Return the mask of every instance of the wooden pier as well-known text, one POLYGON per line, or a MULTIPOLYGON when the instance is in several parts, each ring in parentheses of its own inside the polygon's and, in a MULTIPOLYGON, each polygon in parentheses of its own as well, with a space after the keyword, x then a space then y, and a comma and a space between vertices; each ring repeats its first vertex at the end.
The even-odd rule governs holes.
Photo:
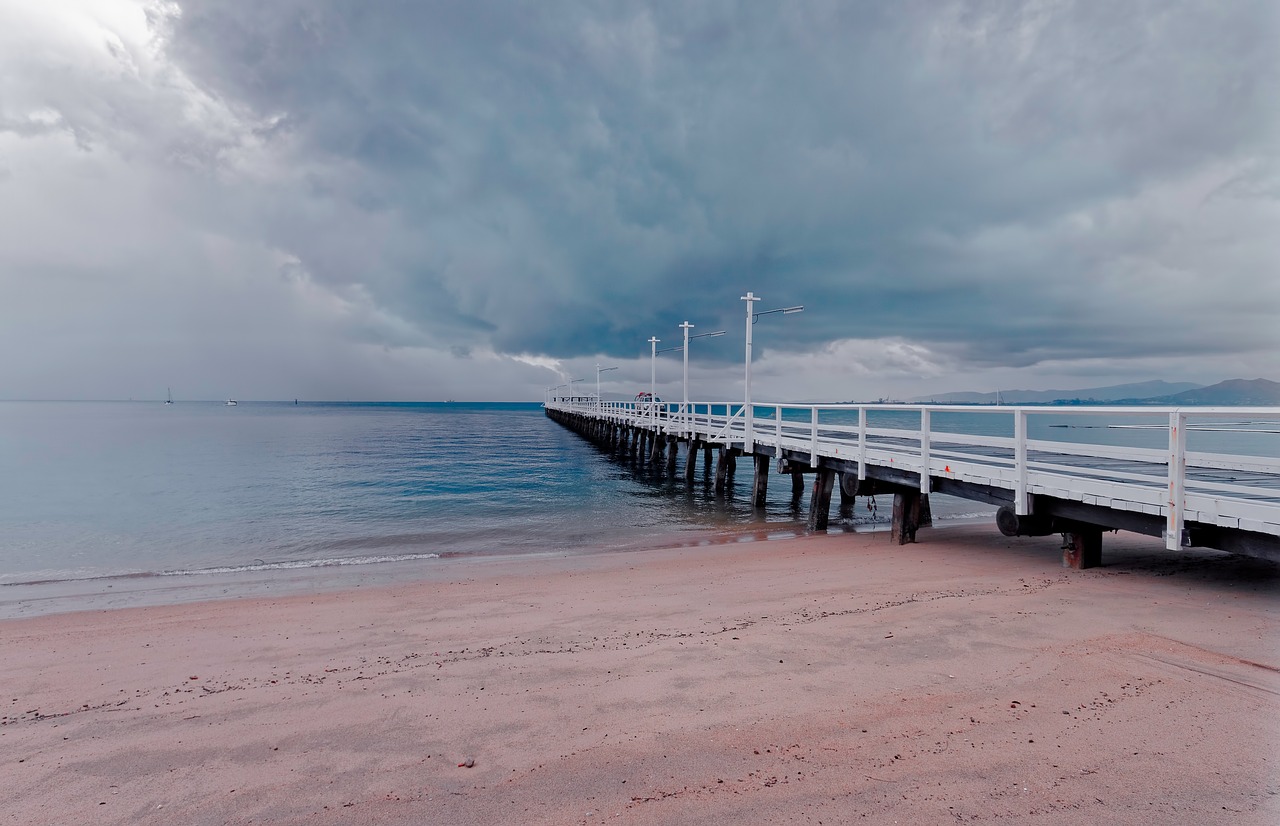
POLYGON ((1101 564, 1103 531, 1124 530, 1163 538, 1169 551, 1202 546, 1280 561, 1280 408, 1034 407, 985 407, 942 405, 751 405, 718 403, 602 402, 591 396, 551 398, 544 405, 547 416, 611 451, 675 477, 683 451, 685 481, 692 484, 700 457, 708 474, 714 457, 714 490, 723 494, 740 458, 752 468, 752 504, 763 507, 771 471, 789 476, 794 502, 809 488, 808 525, 811 530, 827 529, 832 494, 838 490, 843 507, 859 496, 893 495, 892 534, 899 544, 914 541, 917 530, 931 525, 929 495, 936 493, 997 505, 996 525, 1005 536, 1063 535, 1063 565, 1083 569, 1101 564), (1245 452, 1188 451, 1188 434, 1198 430, 1241 441, 1245 452), (1114 443, 1119 430, 1145 431, 1146 441, 1158 436, 1160 448, 1123 446, 1079 435, 1093 428, 1114 443), (979 433, 936 428, 934 420, 959 414, 993 421, 979 433), (1050 428, 1062 428, 1061 438, 1052 438, 1050 428))

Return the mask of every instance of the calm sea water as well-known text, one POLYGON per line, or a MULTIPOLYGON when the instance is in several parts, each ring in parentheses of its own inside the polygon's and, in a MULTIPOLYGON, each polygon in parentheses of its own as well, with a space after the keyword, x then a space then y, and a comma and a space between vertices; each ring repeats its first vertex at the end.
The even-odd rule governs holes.
POLYGON ((793 526, 801 516, 790 509, 788 485, 779 483, 763 516, 746 507, 742 472, 736 496, 716 497, 700 478, 693 490, 616 461, 544 416, 538 404, 364 404, 222 403, 62 402, 0 402, 0 585, 90 580, 145 575, 165 576, 357 565, 410 560, 432 561, 454 557, 623 547, 672 533, 765 523, 793 526))
MULTIPOLYGON (((222 403, 82 402, 0 402, 0 603, 11 603, 34 584, 76 583, 77 594, 126 578, 154 590, 178 577, 212 577, 307 569, 350 569, 391 563, 430 566, 468 557, 625 548, 674 534, 762 527, 783 534, 802 531, 804 514, 791 508, 789 480, 775 476, 763 514, 747 507, 751 473, 743 465, 731 496, 715 496, 701 470, 693 488, 617 461, 544 416, 538 404, 364 404, 222 403)), ((985 518, 995 511, 988 506, 936 496, 935 519, 985 518)), ((889 510, 885 501, 874 515, 861 499, 846 528, 884 520, 889 510)), ((1001 434, 1009 419, 980 417, 956 429, 1001 434)), ((1104 434, 1111 439, 1161 441, 1163 433, 1138 429, 1104 434)), ((1057 438, 1084 438, 1073 429, 1062 429, 1057 438)), ((949 430, 948 417, 939 415, 934 427, 949 430)))

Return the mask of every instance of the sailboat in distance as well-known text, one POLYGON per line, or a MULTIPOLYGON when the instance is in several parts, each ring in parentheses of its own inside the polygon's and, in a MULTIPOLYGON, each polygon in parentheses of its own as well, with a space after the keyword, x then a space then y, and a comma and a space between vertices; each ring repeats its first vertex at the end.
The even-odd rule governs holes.
POLYGON ((173 404, 172 396, 171 392, 171 388, 167 388, 167 399, 165 403, 166 406, 169 406, 173 404))

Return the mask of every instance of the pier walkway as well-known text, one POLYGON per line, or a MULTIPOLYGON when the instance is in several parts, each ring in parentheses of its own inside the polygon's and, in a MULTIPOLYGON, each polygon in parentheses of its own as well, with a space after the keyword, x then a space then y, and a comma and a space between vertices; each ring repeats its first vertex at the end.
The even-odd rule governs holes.
POLYGON ((716 453, 715 490, 721 493, 740 456, 753 461, 752 502, 763 507, 770 471, 791 475, 793 497, 799 498, 811 473, 808 522, 811 529, 825 530, 833 488, 844 498, 882 494, 894 495, 892 531, 900 544, 914 540, 917 529, 930 525, 928 494, 937 493, 998 505, 997 526, 1006 536, 1064 534, 1063 564, 1077 569, 1100 565, 1103 530, 1125 530, 1163 538, 1167 549, 1206 547, 1280 561, 1280 408, 1039 407, 924 405, 818 405, 695 403, 603 402, 591 396, 551 397, 545 404, 546 415, 603 446, 675 475, 682 447, 685 478, 691 483, 700 451, 708 470, 716 453))

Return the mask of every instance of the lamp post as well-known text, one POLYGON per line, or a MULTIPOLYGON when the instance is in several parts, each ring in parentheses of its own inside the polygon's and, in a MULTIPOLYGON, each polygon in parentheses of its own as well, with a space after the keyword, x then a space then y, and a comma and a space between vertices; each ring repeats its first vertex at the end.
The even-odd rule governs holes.
POLYGON ((574 401, 574 391, 573 384, 585 380, 582 378, 577 378, 575 379, 571 379, 568 384, 569 390, 570 404, 573 405, 574 401))
POLYGON ((726 334, 724 330, 691 336, 689 332, 695 326, 686 320, 679 327, 683 329, 684 343, 682 347, 683 353, 683 408, 686 419, 686 430, 691 432, 692 428, 690 423, 692 419, 689 407, 689 343, 691 339, 706 337, 717 337, 726 334))
MULTIPOLYGON (((678 351, 687 349, 683 346, 677 346, 653 351, 653 357, 656 363, 656 355, 668 352, 678 351)), ((651 374, 651 398, 650 400, 653 405, 655 420, 657 416, 656 399, 656 388, 652 386, 653 378, 651 374)), ((651 339, 651 342, 656 343, 659 339, 651 339)))
POLYGON ((618 366, 603 367, 597 362, 596 369, 596 387, 597 391, 596 400, 597 411, 601 411, 602 407, 600 379, 600 374, 603 372, 607 372, 613 370, 617 370, 618 366))
POLYGON ((752 330, 755 322, 761 316, 776 313, 790 314, 804 311, 803 305, 754 312, 753 303, 762 299, 749 291, 740 299, 746 302, 745 372, 744 379, 744 452, 749 453, 753 452, 753 413, 751 391, 752 330))
POLYGON ((655 337, 650 337, 649 342, 651 345, 651 387, 649 401, 649 411, 656 411, 656 355, 657 353, 656 344, 661 340, 655 337))

